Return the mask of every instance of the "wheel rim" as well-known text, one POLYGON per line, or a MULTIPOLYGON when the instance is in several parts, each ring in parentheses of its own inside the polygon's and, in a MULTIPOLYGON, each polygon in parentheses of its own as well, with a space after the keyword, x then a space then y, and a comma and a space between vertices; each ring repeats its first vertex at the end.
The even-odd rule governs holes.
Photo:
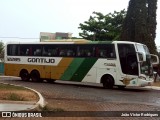
POLYGON ((38 72, 36 71, 32 71, 31 74, 31 78, 33 82, 38 82, 40 78, 40 76, 38 72))
POLYGON ((104 78, 106 79, 103 80, 103 87, 106 88, 112 89, 114 85, 114 79, 113 81, 112 77, 108 76, 104 78))
POLYGON ((31 76, 32 81, 36 81, 35 82, 39 80, 37 79, 36 75, 32 75, 32 78, 31 76))
POLYGON ((25 73, 22 73, 21 78, 24 82, 25 81, 29 80, 29 76, 28 78, 29 74, 27 72, 23 72, 25 73))

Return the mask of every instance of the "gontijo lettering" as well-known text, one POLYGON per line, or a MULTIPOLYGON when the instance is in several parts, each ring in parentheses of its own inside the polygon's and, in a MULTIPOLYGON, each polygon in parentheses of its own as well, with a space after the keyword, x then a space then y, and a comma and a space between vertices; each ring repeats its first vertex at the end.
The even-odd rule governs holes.
POLYGON ((27 62, 28 61, 30 63, 55 63, 55 59, 51 59, 41 58, 28 58, 27 62))

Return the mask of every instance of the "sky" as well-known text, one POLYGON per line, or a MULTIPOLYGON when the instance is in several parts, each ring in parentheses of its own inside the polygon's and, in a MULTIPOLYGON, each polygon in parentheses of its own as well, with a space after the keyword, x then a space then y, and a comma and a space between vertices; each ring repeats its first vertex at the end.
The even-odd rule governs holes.
MULTIPOLYGON (((107 14, 111 12, 118 11, 125 9, 127 10, 129 0, 0 0, 0 34, 0 41, 4 42, 5 43, 9 41, 16 41, 21 42, 19 41, 32 42, 39 41, 40 33, 41 32, 53 32, 51 33, 60 32, 68 32, 73 33, 72 36, 75 37, 79 37, 79 32, 82 30, 78 29, 80 23, 87 21, 94 11, 96 12, 100 12, 104 14, 107 14), (22 39, 17 39, 17 38, 21 38, 22 39)), ((160 2, 158 2, 157 17, 157 36, 155 41, 157 46, 160 46, 160 33, 160 19, 160 2)))

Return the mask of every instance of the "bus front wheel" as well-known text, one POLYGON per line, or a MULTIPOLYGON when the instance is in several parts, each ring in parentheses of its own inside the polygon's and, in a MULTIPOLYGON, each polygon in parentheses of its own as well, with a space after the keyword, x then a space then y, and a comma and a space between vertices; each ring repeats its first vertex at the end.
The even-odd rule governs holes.
POLYGON ((37 81, 41 82, 40 75, 38 71, 37 70, 33 70, 32 72, 31 70, 30 77, 31 75, 31 80, 34 82, 39 82, 37 81))
POLYGON ((29 74, 27 70, 23 69, 24 70, 21 70, 20 74, 21 80, 25 81, 29 81, 30 77, 29 78, 29 74))
POLYGON ((118 86, 118 89, 125 89, 126 86, 118 86))
POLYGON ((114 84, 114 80, 112 76, 108 75, 104 75, 102 78, 102 83, 104 88, 111 89, 113 88, 114 84))

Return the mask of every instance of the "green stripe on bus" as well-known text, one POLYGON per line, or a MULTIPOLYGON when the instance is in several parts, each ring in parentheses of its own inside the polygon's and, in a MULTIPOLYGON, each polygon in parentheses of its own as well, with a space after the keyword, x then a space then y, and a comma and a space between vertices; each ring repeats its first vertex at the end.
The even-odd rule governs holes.
POLYGON ((81 65, 85 59, 86 58, 75 58, 68 67, 65 71, 63 75, 62 75, 60 79, 63 80, 71 80, 72 76, 74 75, 77 70, 81 65))
POLYGON ((86 75, 95 63, 97 60, 97 58, 86 58, 77 70, 74 74, 71 79, 72 81, 76 81, 81 82, 86 75))

